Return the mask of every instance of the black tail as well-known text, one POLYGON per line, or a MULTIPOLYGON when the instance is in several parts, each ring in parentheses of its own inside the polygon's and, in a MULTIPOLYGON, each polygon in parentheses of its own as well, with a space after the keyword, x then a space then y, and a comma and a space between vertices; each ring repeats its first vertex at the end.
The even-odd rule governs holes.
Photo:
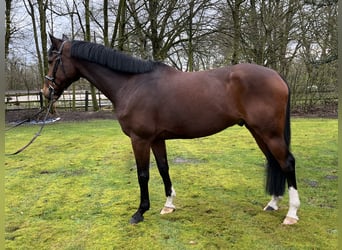
MULTIPOLYGON (((266 169, 267 173, 266 182, 266 191, 271 195, 281 196, 284 194, 285 190, 286 177, 284 173, 279 164, 270 151, 267 156, 267 165, 266 169)), ((292 155, 289 150, 291 137, 290 120, 290 90, 288 87, 289 91, 286 112, 284 135, 285 142, 287 146, 289 155, 287 159, 293 161, 293 166, 294 168, 294 159, 292 155)))

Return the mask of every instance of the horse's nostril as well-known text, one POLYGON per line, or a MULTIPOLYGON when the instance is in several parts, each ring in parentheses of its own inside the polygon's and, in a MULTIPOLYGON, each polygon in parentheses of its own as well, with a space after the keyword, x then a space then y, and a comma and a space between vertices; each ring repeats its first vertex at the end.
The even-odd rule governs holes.
POLYGON ((48 88, 44 87, 45 88, 41 89, 41 93, 43 94, 46 99, 50 100, 50 92, 48 88))

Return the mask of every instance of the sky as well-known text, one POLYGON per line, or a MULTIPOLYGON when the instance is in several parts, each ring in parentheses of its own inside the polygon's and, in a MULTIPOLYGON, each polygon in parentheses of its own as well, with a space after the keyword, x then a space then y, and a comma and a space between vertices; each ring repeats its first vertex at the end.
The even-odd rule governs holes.
MULTIPOLYGON (((17 31, 13 36, 10 45, 10 53, 9 57, 20 58, 22 62, 27 64, 34 63, 37 61, 35 44, 34 39, 32 23, 32 18, 27 12, 23 1, 18 0, 13 2, 12 19, 11 21, 13 26, 17 31)), ((62 37, 63 32, 70 33, 70 22, 67 17, 59 16, 53 15, 54 28, 53 26, 54 34, 58 37, 62 37)), ((47 33, 52 32, 50 20, 46 23, 47 27, 47 33)), ((47 13, 47 18, 50 19, 51 14, 48 10, 47 13)), ((39 26, 37 31, 40 32, 39 26)))

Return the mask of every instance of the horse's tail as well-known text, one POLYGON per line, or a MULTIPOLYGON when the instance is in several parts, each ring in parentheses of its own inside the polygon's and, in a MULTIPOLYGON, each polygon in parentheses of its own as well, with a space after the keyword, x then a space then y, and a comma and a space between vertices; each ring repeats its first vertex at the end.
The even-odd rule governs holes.
MULTIPOLYGON (((267 161, 267 165, 266 169, 267 173, 266 182, 266 190, 270 195, 281 196, 284 194, 285 190, 286 177, 278 162, 270 152, 266 155, 267 161)), ((283 77, 282 78, 288 86, 288 97, 286 110, 285 119, 284 138, 288 152, 290 155, 290 160, 294 159, 289 151, 291 139, 290 116, 290 89, 287 83, 283 77)))

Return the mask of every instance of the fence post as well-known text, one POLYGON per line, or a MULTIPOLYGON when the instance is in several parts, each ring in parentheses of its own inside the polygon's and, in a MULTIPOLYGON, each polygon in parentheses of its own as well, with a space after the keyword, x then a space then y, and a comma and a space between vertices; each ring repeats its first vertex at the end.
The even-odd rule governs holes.
POLYGON ((88 94, 89 96, 89 92, 87 91, 85 91, 85 111, 88 111, 89 98, 88 94))
POLYGON ((41 90, 39 93, 39 97, 40 107, 42 110, 44 102, 43 101, 43 94, 41 90))
POLYGON ((101 111, 101 92, 98 92, 98 98, 99 108, 101 111))

